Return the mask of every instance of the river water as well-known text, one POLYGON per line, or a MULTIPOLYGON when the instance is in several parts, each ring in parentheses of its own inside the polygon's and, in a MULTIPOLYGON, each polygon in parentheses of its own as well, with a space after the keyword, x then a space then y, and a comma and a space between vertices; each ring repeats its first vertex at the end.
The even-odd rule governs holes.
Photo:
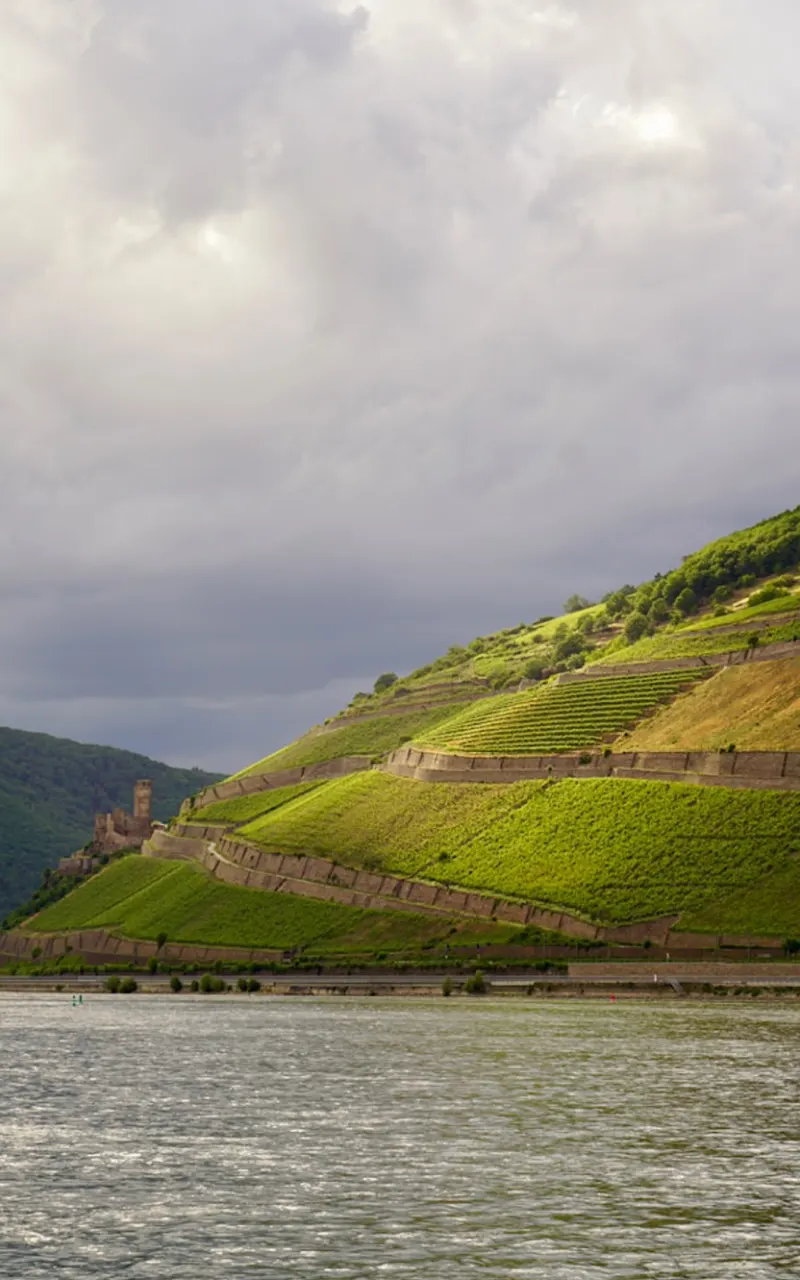
POLYGON ((800 1276, 800 1010, 782 1006, 571 1001, 320 1000, 258 997, 90 996, 76 1009, 65 995, 0 999, 0 1276, 7 1280, 157 1277, 161 1280, 322 1277, 453 1280, 491 1277, 738 1280, 800 1276))

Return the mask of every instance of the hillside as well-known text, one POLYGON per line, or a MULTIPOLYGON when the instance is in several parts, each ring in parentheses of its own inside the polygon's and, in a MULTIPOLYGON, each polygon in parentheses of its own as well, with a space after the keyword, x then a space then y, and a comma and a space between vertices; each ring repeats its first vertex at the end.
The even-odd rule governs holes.
POLYGON ((134 782, 143 776, 153 779, 154 816, 163 820, 175 812, 185 794, 214 781, 217 776, 197 770, 173 768, 139 754, 108 747, 83 744, 42 734, 0 727, 0 918, 30 896, 46 867, 54 867, 58 859, 83 846, 92 836, 94 812, 105 812, 116 806, 130 809, 134 782))
POLYGON ((598 604, 571 597, 565 613, 476 638, 402 678, 387 672, 335 718, 184 802, 180 816, 151 842, 153 886, 180 864, 168 881, 171 905, 154 888, 132 891, 129 904, 95 902, 100 890, 86 885, 30 922, 33 933, 97 926, 150 939, 158 933, 210 944, 277 946, 290 935, 299 954, 318 955, 320 919, 336 916, 345 952, 352 925, 366 950, 381 950, 394 929, 385 916, 419 910, 418 925, 403 924, 405 954, 442 943, 429 918, 461 931, 467 918, 483 929, 544 928, 575 937, 633 939, 679 947, 691 933, 695 944, 780 945, 780 939, 800 935, 800 533, 800 507, 723 539, 685 558, 680 568, 611 593, 598 604), (358 925, 341 911, 364 911, 358 925))

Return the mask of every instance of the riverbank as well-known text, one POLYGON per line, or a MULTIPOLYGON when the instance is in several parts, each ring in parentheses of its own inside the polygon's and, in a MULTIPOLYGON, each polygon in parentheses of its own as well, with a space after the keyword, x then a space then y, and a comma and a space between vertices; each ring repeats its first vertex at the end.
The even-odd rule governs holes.
MULTIPOLYGON (((759 997, 787 1000, 800 999, 800 965, 698 965, 620 966, 586 964, 571 966, 568 974, 536 974, 524 971, 486 974, 484 994, 468 991, 469 973, 435 972, 285 973, 260 975, 259 991, 243 992, 237 988, 237 974, 217 974, 225 984, 224 996, 239 1000, 264 996, 409 997, 442 997, 446 989, 450 998, 479 1000, 485 996, 510 998, 695 999, 699 998, 748 999, 759 997)), ((0 996, 43 994, 108 994, 105 975, 64 973, 40 976, 0 975, 0 996)), ((180 1000, 201 994, 191 992, 187 978, 181 991, 172 991, 170 974, 135 973, 136 994, 161 995, 180 1000)))

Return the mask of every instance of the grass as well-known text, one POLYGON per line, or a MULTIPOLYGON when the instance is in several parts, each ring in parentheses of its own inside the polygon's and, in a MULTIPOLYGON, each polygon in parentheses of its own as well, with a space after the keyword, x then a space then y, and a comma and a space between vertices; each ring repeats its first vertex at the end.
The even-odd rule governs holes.
MULTIPOLYGON (((593 665, 600 665, 661 660, 689 657, 701 657, 721 653, 744 650, 748 648, 748 635, 746 631, 721 635, 711 631, 705 631, 700 634, 675 632, 661 633, 643 639, 629 646, 615 650, 600 657, 593 665)), ((759 645, 796 640, 800 641, 800 619, 787 624, 759 630, 759 645)))
POLYGON ((739 750, 800 750, 800 659, 796 658, 736 666, 719 670, 711 679, 696 686, 691 693, 660 711, 625 739, 624 749, 640 751, 693 750, 717 750, 733 742, 739 750))
POLYGON ((633 725, 656 706, 670 699, 695 678, 695 673, 666 672, 649 675, 611 676, 596 680, 547 685, 543 688, 489 700, 473 706, 417 736, 416 744, 446 751, 474 755, 524 755, 566 751, 598 744, 607 736, 621 731, 633 725))
POLYGON ((800 793, 746 792, 672 784, 601 779, 466 786, 420 783, 375 772, 332 781, 292 810, 279 810, 250 825, 247 837, 267 848, 318 853, 347 865, 387 871, 563 907, 596 920, 627 921, 698 909, 781 869, 800 848, 800 793))
POLYGON ((255 794, 212 803, 201 809, 193 810, 189 816, 191 823, 208 824, 227 824, 240 825, 281 806, 311 791, 320 785, 322 781, 309 781, 291 786, 276 788, 255 794))
POLYGON ((731 610, 726 614, 689 620, 678 629, 677 634, 707 630, 734 625, 745 625, 749 622, 774 615, 790 615, 800 610, 800 600, 796 592, 761 604, 731 610))
POLYGON ((379 757, 408 741, 420 732, 438 723, 452 714, 452 708, 445 706, 423 712, 413 711, 407 715, 395 715, 374 718, 362 723, 322 732, 316 731, 255 763, 234 776, 238 778, 253 773, 264 773, 325 762, 351 755, 379 757))
POLYGON ((735 891, 704 907, 688 913, 680 919, 680 927, 691 931, 737 935, 770 935, 785 938, 800 938, 800 860, 796 857, 752 885, 735 891))
POLYGON ((420 951, 446 941, 460 946, 462 933, 471 946, 476 938, 485 943, 507 941, 520 931, 508 926, 457 921, 407 912, 377 911, 225 884, 193 865, 132 855, 83 883, 65 899, 41 913, 26 927, 37 934, 99 927, 134 938, 155 939, 163 930, 172 942, 274 949, 303 949, 310 954, 420 951))

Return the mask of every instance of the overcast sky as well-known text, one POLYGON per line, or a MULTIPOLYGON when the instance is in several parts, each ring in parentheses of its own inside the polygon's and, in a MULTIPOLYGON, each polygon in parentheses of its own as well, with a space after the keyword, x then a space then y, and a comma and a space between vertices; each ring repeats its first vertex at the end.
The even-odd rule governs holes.
POLYGON ((574 590, 591 597, 668 568, 707 539, 800 502, 800 77, 800 4, 780 0, 364 0, 1 0, 0 22, 0 722, 143 750, 168 761, 229 769, 245 764, 341 706, 384 669, 408 670, 459 641, 554 610, 574 590))

